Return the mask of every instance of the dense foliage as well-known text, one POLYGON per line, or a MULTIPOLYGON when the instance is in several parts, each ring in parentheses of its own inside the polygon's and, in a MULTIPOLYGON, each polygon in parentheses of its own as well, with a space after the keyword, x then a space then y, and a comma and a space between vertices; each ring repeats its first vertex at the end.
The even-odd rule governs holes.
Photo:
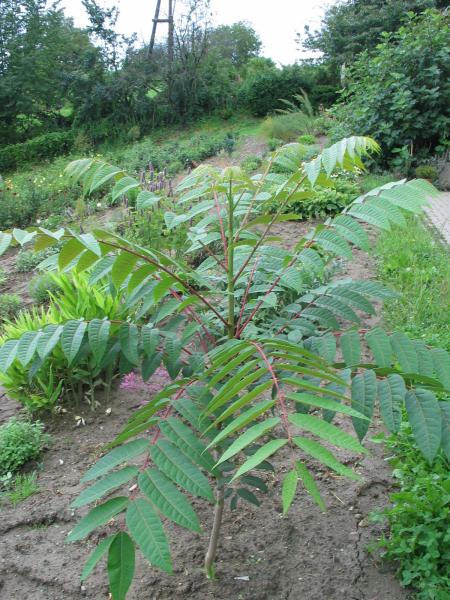
POLYGON ((49 436, 44 433, 44 427, 42 423, 38 422, 33 423, 12 418, 6 423, 0 426, 0 478, 10 473, 15 473, 24 465, 29 461, 38 458, 44 447, 48 444, 49 436))
POLYGON ((399 149, 405 147, 407 169, 408 154, 419 157, 444 149, 448 142, 448 134, 450 123, 450 31, 448 15, 434 11, 428 11, 421 16, 410 15, 404 26, 394 33, 384 35, 383 40, 372 54, 364 52, 357 58, 348 75, 348 85, 339 104, 334 111, 337 121, 335 136, 339 137, 345 132, 364 134, 370 133, 386 150, 385 158, 392 161, 399 149))
MULTIPOLYGON (((171 550, 159 515, 200 534, 200 522, 186 495, 198 497, 214 505, 214 522, 205 559, 207 577, 215 577, 215 559, 226 500, 234 508, 241 500, 257 504, 266 485, 258 472, 275 468, 268 460, 279 451, 289 453, 293 465, 283 479, 281 498, 284 512, 288 511, 300 482, 322 508, 319 489, 303 460, 307 455, 340 475, 355 479, 359 476, 323 444, 359 453, 377 402, 388 430, 399 431, 402 406, 406 406, 414 437, 427 461, 432 461, 442 445, 448 450, 447 428, 442 429, 448 404, 440 405, 436 397, 448 390, 448 353, 412 341, 399 332, 388 334, 381 329, 359 330, 359 311, 373 315, 373 299, 392 296, 387 289, 373 281, 331 281, 328 274, 336 256, 352 260, 352 244, 368 250, 368 237, 360 221, 388 230, 393 224, 406 225, 403 214, 420 212, 422 203, 435 189, 423 180, 393 182, 360 197, 341 214, 314 228, 289 251, 282 248, 270 236, 272 225, 292 217, 281 214, 286 203, 333 184, 329 178, 336 168, 352 171, 363 168, 361 157, 378 148, 371 138, 352 137, 335 144, 307 163, 289 146, 277 150, 264 174, 250 177, 239 168, 218 169, 206 166, 194 170, 179 186, 178 208, 163 215, 168 229, 189 223, 187 255, 203 247, 206 257, 195 267, 169 253, 136 244, 101 228, 85 235, 66 229, 53 233, 44 229, 1 234, 2 251, 13 241, 23 244, 34 243, 36 250, 62 243, 58 258, 59 269, 83 273, 88 285, 105 278, 116 297, 123 296, 122 310, 135 313, 112 318, 107 312, 73 317, 64 311, 58 325, 30 325, 26 331, 9 331, 0 350, 0 370, 7 376, 17 368, 33 372, 58 351, 72 369, 82 358, 98 369, 111 354, 118 360, 122 374, 138 370, 147 381, 162 363, 172 381, 134 414, 111 445, 113 449, 90 468, 82 480, 90 485, 71 503, 74 508, 96 503, 69 534, 69 541, 79 541, 115 517, 121 529, 101 541, 89 559, 81 576, 85 579, 106 553, 111 593, 118 600, 124 599, 133 577, 136 544, 152 565, 172 573, 171 550), (336 412, 350 417, 357 439, 332 422, 336 412), (98 501, 124 485, 133 492, 98 501), (276 215, 266 214, 267 202, 279 203, 276 215), (146 457, 140 468, 135 465, 138 456, 146 457)), ((119 168, 94 158, 72 162, 66 172, 91 192, 112 182, 112 196, 127 195, 140 211, 154 207, 161 197, 119 168)))

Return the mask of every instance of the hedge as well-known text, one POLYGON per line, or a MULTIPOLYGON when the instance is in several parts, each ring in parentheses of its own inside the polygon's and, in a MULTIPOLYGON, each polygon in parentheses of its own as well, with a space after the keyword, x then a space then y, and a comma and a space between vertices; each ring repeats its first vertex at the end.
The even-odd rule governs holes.
POLYGON ((71 150, 74 142, 74 134, 70 131, 65 132, 58 132, 48 133, 31 139, 23 143, 6 146, 0 149, 0 172, 10 171, 29 163, 65 154, 71 150))

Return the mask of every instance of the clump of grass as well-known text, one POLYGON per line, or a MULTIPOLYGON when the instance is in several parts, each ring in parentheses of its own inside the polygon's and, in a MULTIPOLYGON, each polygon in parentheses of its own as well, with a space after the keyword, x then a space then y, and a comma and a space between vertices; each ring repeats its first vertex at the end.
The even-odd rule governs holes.
POLYGON ((16 294, 0 294, 0 322, 11 319, 16 315, 22 306, 22 302, 20 297, 16 294))
POLYGON ((37 484, 37 476, 35 471, 30 473, 17 475, 9 484, 8 491, 4 494, 15 507, 18 504, 39 491, 39 488, 37 484))
POLYGON ((401 233, 394 228, 391 232, 385 232, 380 236, 376 248, 376 254, 378 258, 378 274, 382 281, 399 292, 402 296, 385 304, 383 315, 388 328, 402 330, 412 338, 424 340, 427 344, 444 347, 450 350, 450 267, 449 252, 429 228, 425 226, 422 220, 416 217, 410 217, 407 230, 402 229, 401 233))

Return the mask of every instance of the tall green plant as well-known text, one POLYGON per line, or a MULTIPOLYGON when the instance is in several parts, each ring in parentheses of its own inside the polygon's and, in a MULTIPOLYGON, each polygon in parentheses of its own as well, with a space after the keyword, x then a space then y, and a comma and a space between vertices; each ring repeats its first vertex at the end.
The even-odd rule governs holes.
MULTIPOLYGON (((444 350, 430 349, 399 334, 361 328, 359 312, 373 313, 372 299, 392 294, 374 281, 329 281, 326 275, 334 256, 352 260, 352 245, 368 250, 368 237, 360 221, 385 229, 404 224, 404 212, 419 212, 427 196, 436 192, 429 183, 421 180, 391 182, 356 199, 343 213, 314 228, 289 251, 280 247, 271 235, 272 226, 293 216, 282 214, 286 203, 311 196, 316 185, 332 186, 331 173, 338 167, 348 170, 364 168, 360 157, 379 148, 370 138, 354 137, 340 141, 309 162, 301 162, 294 144, 280 149, 273 156, 264 174, 250 177, 236 167, 219 170, 206 165, 197 169, 178 186, 180 210, 164 215, 169 229, 196 219, 189 233, 189 253, 203 247, 208 257, 196 268, 159 251, 134 244, 109 231, 99 230, 81 235, 69 230, 2 233, 0 240, 3 251, 13 242, 34 242, 37 249, 64 241, 59 257, 59 267, 91 272, 91 278, 109 275, 112 288, 124 294, 128 308, 145 303, 148 317, 142 327, 135 321, 71 320, 57 331, 44 329, 6 342, 0 350, 0 369, 6 371, 16 358, 46 357, 48 344, 59 344, 70 361, 74 359, 84 343, 99 362, 103 360, 112 334, 122 361, 131 368, 140 369, 146 381, 163 362, 171 378, 170 384, 134 413, 104 455, 82 478, 89 486, 71 503, 74 508, 96 503, 69 534, 69 541, 79 541, 115 517, 119 524, 117 532, 102 540, 89 558, 81 576, 84 580, 106 553, 112 599, 124 599, 133 579, 136 544, 151 564, 171 573, 173 564, 161 516, 199 534, 202 526, 188 498, 194 495, 212 506, 214 516, 205 558, 206 576, 213 578, 223 516, 228 500, 233 508, 242 501, 259 504, 257 493, 268 491, 260 472, 275 468, 268 460, 281 451, 291 465, 283 480, 281 498, 284 512, 288 511, 300 482, 323 509, 320 491, 305 463, 307 456, 343 476, 358 480, 359 475, 338 460, 328 445, 366 454, 363 444, 377 401, 388 430, 398 430, 402 408, 405 404, 415 438, 425 457, 431 461, 441 445, 448 448, 447 403, 439 404, 435 394, 444 395, 450 388, 448 373, 449 356, 444 350), (336 412, 351 419, 357 438, 332 422, 336 412), (266 204, 277 202, 279 207, 275 214, 266 214, 266 204), (129 490, 104 501, 104 497, 125 486, 129 490)), ((69 164, 67 175, 82 182, 88 192, 112 181, 112 195, 134 193, 138 206, 153 205, 154 196, 119 169, 90 158, 69 164)))

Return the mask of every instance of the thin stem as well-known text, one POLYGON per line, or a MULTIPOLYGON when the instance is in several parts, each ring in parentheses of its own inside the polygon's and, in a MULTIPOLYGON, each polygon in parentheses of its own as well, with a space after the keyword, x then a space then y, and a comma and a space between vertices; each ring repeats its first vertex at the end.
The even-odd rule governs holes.
POLYGON ((216 503, 214 511, 214 519, 208 549, 205 558, 205 566, 206 574, 208 579, 215 579, 215 561, 219 540, 220 531, 223 517, 224 507, 224 499, 225 491, 223 486, 218 486, 216 494, 216 503))

